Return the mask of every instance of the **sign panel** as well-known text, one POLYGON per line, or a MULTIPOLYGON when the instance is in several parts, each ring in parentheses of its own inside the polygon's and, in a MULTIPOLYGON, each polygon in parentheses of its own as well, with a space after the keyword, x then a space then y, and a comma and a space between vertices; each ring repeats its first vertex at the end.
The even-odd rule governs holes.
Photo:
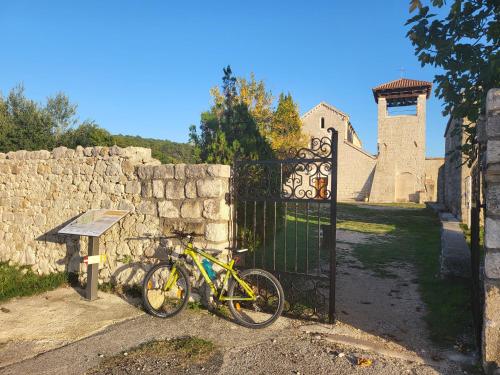
POLYGON ((116 223, 129 213, 129 211, 123 210, 99 209, 94 209, 88 211, 58 231, 59 234, 67 234, 88 236, 97 237, 101 235, 116 223))

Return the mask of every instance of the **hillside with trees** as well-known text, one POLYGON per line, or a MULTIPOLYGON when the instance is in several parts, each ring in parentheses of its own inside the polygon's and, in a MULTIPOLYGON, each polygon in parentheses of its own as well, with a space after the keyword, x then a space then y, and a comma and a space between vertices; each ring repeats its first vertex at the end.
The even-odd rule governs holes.
POLYGON ((77 106, 71 103, 66 94, 60 93, 48 98, 45 104, 38 103, 26 97, 22 85, 11 90, 6 97, 0 96, 0 152, 5 152, 21 150, 36 150, 45 149, 49 150, 59 146, 74 148, 79 145, 84 147, 93 146, 108 146, 117 145, 121 147, 133 146, 151 148, 153 157, 157 158, 163 163, 194 163, 193 145, 178 143, 167 140, 153 139, 127 135, 114 135, 91 120, 79 121, 77 115, 77 106))

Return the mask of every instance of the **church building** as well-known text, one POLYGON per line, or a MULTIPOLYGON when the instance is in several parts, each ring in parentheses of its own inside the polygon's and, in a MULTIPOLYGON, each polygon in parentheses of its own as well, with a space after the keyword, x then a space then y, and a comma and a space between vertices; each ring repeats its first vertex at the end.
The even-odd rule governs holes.
POLYGON ((309 137, 329 137, 327 129, 332 127, 337 130, 339 135, 338 152, 338 178, 337 193, 339 202, 348 200, 378 202, 420 202, 441 200, 438 194, 442 191, 440 187, 444 158, 426 158, 426 102, 430 95, 432 86, 430 82, 402 78, 373 88, 373 96, 378 108, 378 154, 373 155, 363 149, 362 143, 350 121, 349 115, 329 104, 321 102, 302 116, 303 130, 309 137))

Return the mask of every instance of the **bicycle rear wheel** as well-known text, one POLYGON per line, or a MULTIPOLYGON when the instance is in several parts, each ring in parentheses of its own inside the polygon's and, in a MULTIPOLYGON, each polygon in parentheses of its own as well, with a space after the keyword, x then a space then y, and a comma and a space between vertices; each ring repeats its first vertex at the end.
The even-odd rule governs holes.
POLYGON ((144 278, 143 289, 143 298, 144 306, 149 313, 157 317, 164 318, 171 317, 179 313, 186 307, 190 294, 190 289, 189 276, 187 272, 184 268, 175 265, 175 267, 168 263, 160 263, 151 268, 144 278))
MULTIPOLYGON (((267 327, 274 322, 282 313, 285 299, 283 289, 280 283, 273 275, 266 271, 259 269, 249 269, 240 273, 239 276, 245 283, 249 285, 257 299, 249 301, 228 300, 228 306, 233 316, 238 323, 243 326, 254 329, 267 327)), ((228 292, 228 297, 248 297, 247 293, 241 285, 232 277, 229 285, 228 292)))

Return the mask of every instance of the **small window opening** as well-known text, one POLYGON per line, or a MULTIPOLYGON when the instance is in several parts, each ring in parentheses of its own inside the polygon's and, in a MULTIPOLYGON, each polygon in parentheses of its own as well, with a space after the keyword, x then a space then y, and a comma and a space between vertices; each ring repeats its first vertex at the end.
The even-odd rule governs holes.
POLYGON ((321 127, 322 129, 325 128, 325 120, 322 116, 321 118, 321 127))
POLYGON ((417 115, 417 106, 415 105, 410 105, 406 106, 400 106, 388 107, 387 110, 387 114, 390 116, 414 115, 417 115))

